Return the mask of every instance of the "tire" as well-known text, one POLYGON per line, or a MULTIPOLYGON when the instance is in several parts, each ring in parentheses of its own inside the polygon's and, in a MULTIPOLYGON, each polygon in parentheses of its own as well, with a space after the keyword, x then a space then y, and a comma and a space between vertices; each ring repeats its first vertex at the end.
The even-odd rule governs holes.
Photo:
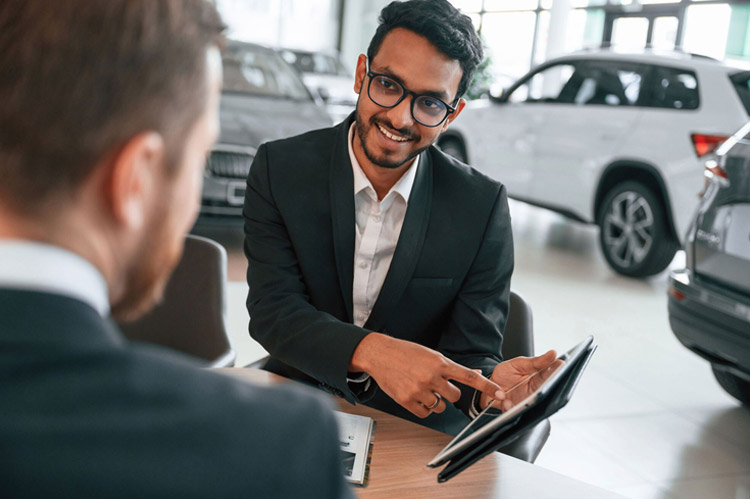
POLYGON ((467 163, 467 157, 464 145, 461 140, 455 137, 446 137, 439 141, 439 147, 443 152, 464 163, 467 163))
POLYGON ((634 181, 627 181, 613 187, 606 195, 598 214, 597 221, 600 228, 600 246, 607 262, 617 272, 628 277, 644 277, 657 274, 665 269, 672 260, 679 245, 669 229, 669 224, 660 197, 645 185, 634 181))
POLYGON ((716 365, 717 364, 712 364, 712 370, 716 379, 723 389, 733 397, 740 401, 745 406, 750 407, 750 382, 738 377, 716 365))

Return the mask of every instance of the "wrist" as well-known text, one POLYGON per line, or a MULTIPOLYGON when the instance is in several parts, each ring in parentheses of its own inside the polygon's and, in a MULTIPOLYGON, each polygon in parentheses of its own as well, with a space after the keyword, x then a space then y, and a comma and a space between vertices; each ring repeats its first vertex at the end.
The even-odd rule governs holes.
POLYGON ((387 336, 374 332, 368 334, 362 339, 353 352, 348 369, 349 372, 371 373, 371 360, 374 354, 379 348, 379 346, 387 336))

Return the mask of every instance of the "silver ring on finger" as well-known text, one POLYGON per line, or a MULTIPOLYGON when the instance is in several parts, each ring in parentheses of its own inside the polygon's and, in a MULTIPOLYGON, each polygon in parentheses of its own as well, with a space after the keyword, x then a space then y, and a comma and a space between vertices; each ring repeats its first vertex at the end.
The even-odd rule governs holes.
POLYGON ((432 410, 436 408, 439 404, 441 400, 441 396, 437 393, 433 393, 436 397, 436 399, 434 403, 430 406, 426 406, 427 409, 432 410))

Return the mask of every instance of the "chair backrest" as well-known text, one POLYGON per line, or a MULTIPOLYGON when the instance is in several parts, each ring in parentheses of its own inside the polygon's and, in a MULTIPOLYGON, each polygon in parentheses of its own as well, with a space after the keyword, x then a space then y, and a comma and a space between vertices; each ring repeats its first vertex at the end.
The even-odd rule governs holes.
POLYGON ((162 302, 137 321, 119 324, 123 332, 128 339, 154 343, 181 351, 206 361, 208 367, 229 367, 234 365, 236 354, 231 345, 226 329, 226 292, 227 258, 225 248, 210 239, 189 235, 186 239, 182 258, 169 280, 162 302))
POLYGON ((533 323, 532 312, 530 307, 521 296, 511 290, 509 311, 503 338, 502 351, 503 359, 510 359, 519 356, 525 356, 530 357, 534 355, 533 331, 533 323))

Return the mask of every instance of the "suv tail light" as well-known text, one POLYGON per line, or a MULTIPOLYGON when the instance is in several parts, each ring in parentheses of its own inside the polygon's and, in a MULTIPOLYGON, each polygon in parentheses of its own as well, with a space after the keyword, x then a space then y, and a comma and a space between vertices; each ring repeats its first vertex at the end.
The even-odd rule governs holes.
POLYGON ((715 151, 722 142, 729 138, 728 136, 701 134, 693 133, 695 134, 691 134, 691 139, 693 143, 696 155, 700 158, 715 151))

